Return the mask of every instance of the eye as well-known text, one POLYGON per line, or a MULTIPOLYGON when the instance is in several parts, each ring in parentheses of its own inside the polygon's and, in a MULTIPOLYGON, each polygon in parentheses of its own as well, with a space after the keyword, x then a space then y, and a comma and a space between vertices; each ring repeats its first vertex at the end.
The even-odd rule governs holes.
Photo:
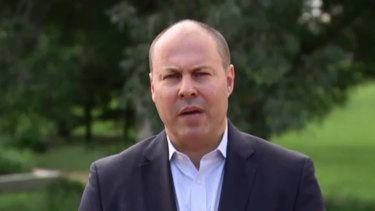
POLYGON ((207 72, 197 72, 194 74, 196 77, 200 77, 207 76, 210 74, 207 72))
POLYGON ((180 75, 176 73, 171 73, 173 74, 168 74, 163 77, 163 80, 170 79, 177 79, 181 76, 180 75))

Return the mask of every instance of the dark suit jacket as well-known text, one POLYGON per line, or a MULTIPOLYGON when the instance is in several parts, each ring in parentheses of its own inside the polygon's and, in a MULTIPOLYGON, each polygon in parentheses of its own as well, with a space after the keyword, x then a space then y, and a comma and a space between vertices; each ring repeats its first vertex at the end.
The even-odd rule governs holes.
MULTIPOLYGON (((325 210, 320 189, 314 174, 314 169, 312 161, 309 157, 294 151, 289 150, 238 130, 229 122, 228 127, 228 142, 226 163, 224 169, 224 176, 219 207, 219 211, 318 211, 325 210)), ((79 211, 173 211, 177 210, 174 188, 168 157, 168 151, 166 133, 163 131, 157 135, 140 142, 118 154, 98 160, 91 165, 89 180, 82 197, 79 211)))

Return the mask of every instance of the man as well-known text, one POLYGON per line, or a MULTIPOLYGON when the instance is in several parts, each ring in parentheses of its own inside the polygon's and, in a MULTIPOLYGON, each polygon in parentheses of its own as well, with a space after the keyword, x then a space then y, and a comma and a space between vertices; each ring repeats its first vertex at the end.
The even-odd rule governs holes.
POLYGON ((322 195, 314 173, 314 168, 311 159, 304 155, 284 148, 240 131, 227 119, 228 99, 233 90, 235 73, 234 67, 230 62, 230 54, 226 41, 220 33, 206 24, 191 20, 182 20, 165 29, 152 42, 149 53, 150 67, 150 80, 152 97, 165 128, 161 133, 140 142, 118 154, 97 161, 92 164, 89 180, 82 197, 79 211, 170 211, 174 210, 185 211, 238 211, 242 210, 257 211, 319 211, 324 210, 322 195))

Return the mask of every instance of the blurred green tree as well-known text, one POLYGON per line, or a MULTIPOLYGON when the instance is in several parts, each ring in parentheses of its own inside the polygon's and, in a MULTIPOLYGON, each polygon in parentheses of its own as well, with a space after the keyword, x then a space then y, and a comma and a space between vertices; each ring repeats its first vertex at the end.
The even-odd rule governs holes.
POLYGON ((32 122, 38 121, 42 118, 52 122, 60 135, 69 135, 72 129, 78 125, 85 125, 86 140, 91 140, 91 129, 94 118, 122 120, 128 122, 134 120, 124 117, 125 111, 132 109, 130 104, 127 108, 112 108, 109 102, 121 94, 125 77, 119 66, 123 48, 129 41, 129 37, 126 32, 121 33, 111 25, 106 11, 117 1, 88 1, 59 1, 33 0, 29 1, 19 0, 17 1, 1 1, 0 9, 0 91, 2 95, 0 99, 0 129, 12 136, 16 136, 18 125, 22 124, 24 119, 30 117, 32 122), (99 110, 97 116, 93 114, 94 109, 99 110))
POLYGON ((91 140, 92 123, 98 118, 124 122, 124 135, 129 138, 129 129, 142 122, 135 119, 155 120, 157 129, 162 128, 150 97, 148 73, 148 46, 155 35, 167 25, 179 19, 190 18, 201 20, 215 26, 226 36, 232 51, 232 60, 236 68, 235 90, 230 100, 230 118, 243 129, 265 138, 288 129, 300 128, 308 121, 322 117, 335 106, 345 101, 346 90, 357 83, 374 77, 375 34, 374 29, 374 2, 369 0, 349 1, 332 0, 323 2, 319 0, 291 1, 248 0, 196 1, 180 0, 106 1, 16 0, 18 1, 0 1, 0 132, 20 137, 29 135, 39 139, 51 130, 51 124, 60 135, 68 135, 76 125, 85 125, 86 140, 91 140), (113 99, 120 102, 113 107, 113 99))
MULTIPOLYGON (((345 101, 347 89, 355 84, 374 76, 374 59, 373 61, 375 39, 374 28, 374 2, 366 0, 354 1, 331 0, 322 2, 321 0, 289 1, 248 0, 204 1, 145 0, 147 1, 123 1, 113 7, 110 13, 113 21, 120 27, 124 25, 130 26, 132 35, 135 40, 134 45, 124 48, 125 54, 121 63, 124 71, 128 73, 134 83, 127 83, 133 99, 146 107, 153 107, 149 97, 147 56, 148 46, 154 36, 170 23, 185 18, 197 19, 213 25, 225 35, 231 48, 232 60, 236 68, 236 77, 235 90, 230 100, 230 116, 241 128, 259 136, 267 138, 272 134, 279 133, 286 130, 300 128, 308 121, 321 118, 335 106, 345 101), (135 15, 129 18, 129 10, 135 15)), ((155 110, 151 108, 154 119, 158 119, 155 114, 155 110)))

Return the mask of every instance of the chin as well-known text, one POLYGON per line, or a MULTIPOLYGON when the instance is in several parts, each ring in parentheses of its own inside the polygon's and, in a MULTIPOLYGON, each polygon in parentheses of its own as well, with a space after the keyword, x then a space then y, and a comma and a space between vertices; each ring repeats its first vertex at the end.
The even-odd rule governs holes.
POLYGON ((181 137, 191 138, 189 139, 196 138, 205 137, 205 136, 207 133, 207 131, 202 128, 202 126, 198 127, 187 127, 182 129, 179 134, 180 134, 181 137))

